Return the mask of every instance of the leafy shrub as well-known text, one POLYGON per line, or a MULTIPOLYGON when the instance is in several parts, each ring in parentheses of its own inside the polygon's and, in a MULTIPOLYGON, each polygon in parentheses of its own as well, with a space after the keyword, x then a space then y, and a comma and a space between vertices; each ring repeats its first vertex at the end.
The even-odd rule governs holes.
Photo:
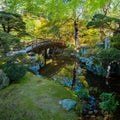
POLYGON ((96 56, 101 59, 102 63, 106 63, 107 65, 112 61, 114 60, 119 61, 120 59, 120 50, 119 50, 115 48, 109 48, 111 49, 103 50, 96 56))
POLYGON ((12 35, 8 33, 4 32, 0 32, 0 43, 1 41, 0 45, 1 43, 0 48, 0 55, 2 53, 3 56, 5 52, 6 53, 9 52, 10 49, 16 47, 14 46, 19 46, 19 38, 15 37, 12 35))
POLYGON ((2 66, 3 71, 7 74, 7 75, 11 81, 12 82, 14 82, 18 80, 25 75, 27 69, 26 68, 23 64, 11 63, 7 63, 3 65, 2 66))
POLYGON ((112 46, 113 47, 120 50, 120 34, 117 35, 112 37, 111 36, 112 46))
POLYGON ((86 54, 88 57, 95 56, 99 54, 101 52, 102 48, 96 47, 95 46, 93 50, 93 48, 88 48, 87 50, 87 54, 86 54))
POLYGON ((120 34, 117 35, 112 37, 111 36, 111 41, 114 42, 120 42, 120 34))
POLYGON ((77 103, 76 107, 76 111, 78 115, 81 115, 83 111, 83 106, 79 103, 81 102, 77 103))
POLYGON ((116 110, 116 109, 119 104, 117 100, 115 100, 115 95, 112 94, 114 93, 103 93, 100 95, 101 101, 99 104, 99 105, 102 110, 103 111, 107 111, 111 113, 115 110, 116 110))
POLYGON ((86 80, 85 76, 82 76, 82 74, 79 78, 80 81, 84 87, 88 87, 88 84, 86 80))
POLYGON ((113 42, 112 44, 112 48, 113 47, 120 50, 120 42, 113 42))
POLYGON ((79 98, 83 98, 88 97, 89 93, 89 91, 88 90, 83 88, 84 89, 79 90, 77 93, 77 94, 79 98))

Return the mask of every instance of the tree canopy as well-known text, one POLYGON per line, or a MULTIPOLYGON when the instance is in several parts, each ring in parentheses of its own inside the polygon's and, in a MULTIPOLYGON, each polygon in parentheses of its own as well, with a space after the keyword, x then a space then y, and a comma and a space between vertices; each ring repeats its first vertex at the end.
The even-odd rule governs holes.
MULTIPOLYGON (((72 40, 73 43, 77 45, 78 44, 83 42, 81 41, 88 41, 90 40, 86 38, 88 37, 84 38, 87 40, 83 40, 84 39, 80 37, 84 35, 85 30, 85 28, 83 33, 83 28, 81 20, 82 21, 83 20, 85 24, 90 20, 93 15, 93 20, 87 24, 90 26, 95 26, 97 27, 101 25, 101 28, 105 27, 106 30, 106 28, 111 29, 109 28, 115 29, 119 31, 117 28, 118 23, 113 20, 109 21, 115 17, 116 21, 119 13, 119 9, 120 3, 116 0, 89 0, 91 1, 85 0, 56 0, 58 1, 52 0, 30 0, 32 1, 26 0, 23 1, 19 0, 2 0, 2 4, 4 7, 4 11, 9 11, 15 14, 16 12, 21 14, 26 22, 27 22, 27 31, 31 34, 32 38, 43 37, 52 37, 56 39, 57 38, 64 38, 68 41, 74 38, 74 41, 72 40), (103 20, 98 16, 105 16, 103 20), (71 38, 66 35, 70 34, 71 38), (68 29, 68 24, 69 26, 70 29, 68 29), (109 16, 114 16, 110 18, 109 16)), ((88 32, 89 31, 90 33, 90 30, 86 31, 88 32)))
POLYGON ((92 27, 93 28, 104 28, 109 29, 114 32, 114 35, 118 34, 119 32, 120 34, 120 19, 112 17, 107 16, 102 14, 95 14, 92 19, 92 21, 88 22, 87 27, 88 28, 92 27))
POLYGON ((11 33, 16 33, 17 31, 17 35, 20 35, 24 33, 25 31, 25 22, 23 22, 22 17, 18 14, 16 14, 4 11, 0 11, 0 25, 1 31, 7 32, 8 33, 13 32, 11 33))
POLYGON ((2 54, 6 53, 11 49, 16 48, 14 47, 19 45, 17 44, 21 45, 19 44, 20 42, 20 38, 26 34, 25 29, 25 21, 24 23, 22 18, 19 14, 15 14, 10 12, 2 11, 0 11, 0 54, 2 54))

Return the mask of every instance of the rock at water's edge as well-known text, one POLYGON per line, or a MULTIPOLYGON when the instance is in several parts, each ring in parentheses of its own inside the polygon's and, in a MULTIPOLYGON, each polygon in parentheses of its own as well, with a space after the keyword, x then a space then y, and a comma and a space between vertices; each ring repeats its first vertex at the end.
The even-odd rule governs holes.
POLYGON ((10 80, 9 79, 4 72, 0 69, 0 89, 1 89, 8 86, 10 84, 10 80))
POLYGON ((65 99, 60 101, 59 100, 59 104, 61 104, 64 109, 68 111, 69 110, 75 107, 76 103, 77 102, 71 99, 65 99))

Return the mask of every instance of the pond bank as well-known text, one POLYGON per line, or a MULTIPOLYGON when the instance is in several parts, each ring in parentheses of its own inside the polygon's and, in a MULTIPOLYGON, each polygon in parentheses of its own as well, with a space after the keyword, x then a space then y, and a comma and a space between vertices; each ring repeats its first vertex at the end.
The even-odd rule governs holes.
POLYGON ((4 89, 3 88, 0 92, 0 120, 23 120, 23 119, 28 120, 72 120, 77 120, 78 116, 76 115, 75 111, 72 111, 72 110, 68 112, 63 109, 59 103, 60 100, 68 98, 75 100, 76 100, 76 96, 73 93, 73 92, 67 89, 51 80, 44 77, 36 76, 31 73, 27 72, 27 73, 20 81, 20 83, 13 84, 4 89))
MULTIPOLYGON (((73 70, 75 62, 75 59, 73 59, 69 60, 68 56, 67 59, 65 59, 61 57, 61 59, 57 59, 57 57, 54 62, 50 64, 52 66, 47 65, 50 67, 45 66, 47 67, 45 69, 44 67, 40 73, 41 75, 41 73, 45 75, 43 76, 51 77, 52 78, 56 81, 58 81, 58 78, 62 79, 60 80, 65 80, 67 81, 65 86, 67 86, 71 85, 71 79, 70 77, 74 78, 73 77, 73 70), (49 71, 50 71, 54 73, 49 76, 49 71), (66 75, 65 76, 66 70, 70 72, 66 75), (64 64, 63 65, 59 64, 63 62, 60 61, 63 61, 64 59, 64 64), (58 71, 56 72, 54 72, 54 70, 56 67, 58 71), (62 73, 59 72, 63 71, 62 72, 62 73), (56 65, 57 67, 54 66, 56 65), (67 67, 68 65, 69 67, 67 67), (68 68, 70 67, 70 69, 68 68), (59 67, 59 71, 58 69, 59 67), (62 77, 63 75, 63 79, 62 77), (59 76, 61 77, 58 77, 59 76)), ((82 82, 86 85, 88 84, 91 95, 95 96, 95 98, 99 99, 99 95, 103 92, 115 92, 117 94, 118 97, 119 92, 118 95, 116 92, 118 92, 114 90, 114 86, 111 86, 111 84, 107 85, 106 83, 106 79, 103 77, 98 76, 89 71, 88 71, 84 69, 84 72, 86 72, 86 74, 84 74, 86 78, 85 79, 87 80, 82 80, 82 82)), ((113 117, 114 117, 117 113, 118 117, 116 116, 114 120, 118 120, 116 118, 120 117, 119 116, 116 111, 113 117)), ((102 119, 103 118, 99 119, 102 120, 102 119)), ((119 89, 118 87, 117 89, 119 89)), ((119 101, 119 98, 118 99, 119 101)))

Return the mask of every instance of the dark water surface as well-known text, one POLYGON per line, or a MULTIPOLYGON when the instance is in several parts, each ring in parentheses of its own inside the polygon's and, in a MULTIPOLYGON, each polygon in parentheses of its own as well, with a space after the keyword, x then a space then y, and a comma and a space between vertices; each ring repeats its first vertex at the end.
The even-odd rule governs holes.
MULTIPOLYGON (((106 80, 107 79, 96 75, 95 75, 88 71, 86 77, 88 82, 90 86, 97 87, 98 89, 98 91, 103 92, 111 92, 115 94, 116 96, 116 100, 118 100, 119 101, 119 105, 120 104, 120 77, 118 76, 114 76, 114 78, 109 78, 109 80, 106 80), (108 84, 106 84, 106 81, 107 81, 108 84)), ((116 108, 116 110, 113 115, 113 119, 111 120, 120 120, 120 105, 116 108)))
MULTIPOLYGON (((99 97, 99 95, 103 92, 112 92, 116 95, 116 99, 120 102, 120 77, 117 76, 116 78, 114 75, 114 78, 110 78, 108 79, 95 75, 94 74, 90 72, 85 69, 82 68, 81 71, 81 75, 84 76, 85 76, 84 84, 89 86, 89 89, 90 87, 92 92, 92 89, 94 93, 93 93, 95 97, 99 97)), ((46 77, 54 79, 54 80, 59 82, 62 83, 63 81, 63 79, 67 81, 69 81, 68 85, 69 87, 69 83, 70 85, 73 79, 73 73, 75 61, 76 60, 71 58, 65 57, 59 57, 61 58, 56 58, 53 62, 46 65, 45 67, 40 70, 40 74, 46 76, 46 77)), ((114 113, 113 118, 112 120, 120 120, 120 107, 119 105, 117 109, 114 113)), ((77 76, 78 78, 80 77, 78 76, 77 76)))

